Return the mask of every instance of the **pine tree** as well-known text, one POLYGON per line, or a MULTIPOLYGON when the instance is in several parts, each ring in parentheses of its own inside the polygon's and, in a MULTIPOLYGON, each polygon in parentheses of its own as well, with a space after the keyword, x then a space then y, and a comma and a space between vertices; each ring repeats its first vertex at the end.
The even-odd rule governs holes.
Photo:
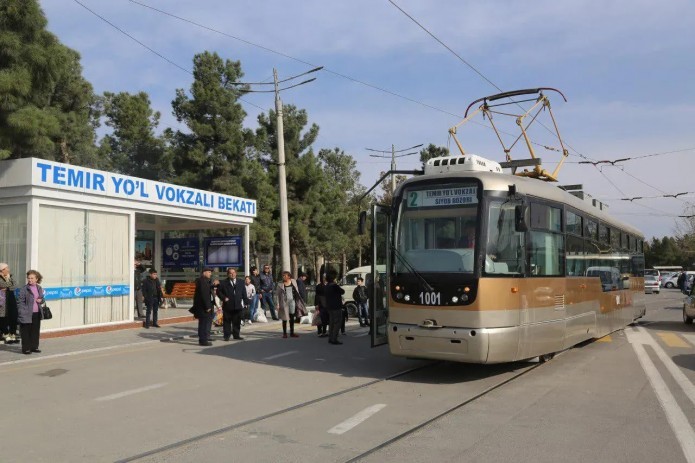
POLYGON ((37 157, 64 162, 98 167, 100 163, 94 147, 95 101, 91 85, 82 77, 79 54, 60 43, 56 37, 46 30, 47 21, 36 0, 6 0, 0 3, 0 159, 11 158, 37 157))

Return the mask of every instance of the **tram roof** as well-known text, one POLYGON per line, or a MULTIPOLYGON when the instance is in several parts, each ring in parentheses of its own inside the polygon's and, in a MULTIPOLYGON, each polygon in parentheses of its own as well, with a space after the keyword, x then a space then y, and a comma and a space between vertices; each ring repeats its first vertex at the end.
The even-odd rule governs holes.
POLYGON ((587 200, 582 199, 560 188, 555 184, 532 178, 517 176, 505 173, 497 173, 482 171, 467 171, 463 172, 451 172, 416 176, 408 179, 399 186, 399 191, 410 184, 433 179, 440 179, 444 180, 474 178, 482 181, 484 191, 507 191, 510 184, 516 185, 517 193, 563 203, 588 215, 595 217, 601 221, 643 238, 643 233, 634 227, 612 217, 608 212, 597 207, 587 200))

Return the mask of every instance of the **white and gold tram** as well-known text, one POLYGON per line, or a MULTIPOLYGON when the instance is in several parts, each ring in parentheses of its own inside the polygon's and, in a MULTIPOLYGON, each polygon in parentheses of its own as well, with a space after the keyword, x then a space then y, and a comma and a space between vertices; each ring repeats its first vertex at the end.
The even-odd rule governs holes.
POLYGON ((373 262, 387 267, 386 275, 374 275, 371 285, 375 344, 387 341, 392 355, 478 363, 499 363, 539 357, 543 360, 582 341, 604 336, 627 325, 645 314, 643 236, 638 230, 611 217, 600 202, 571 193, 548 182, 503 173, 500 164, 474 155, 434 158, 427 162, 424 175, 408 179, 397 189, 391 208, 375 206, 373 226, 373 262))

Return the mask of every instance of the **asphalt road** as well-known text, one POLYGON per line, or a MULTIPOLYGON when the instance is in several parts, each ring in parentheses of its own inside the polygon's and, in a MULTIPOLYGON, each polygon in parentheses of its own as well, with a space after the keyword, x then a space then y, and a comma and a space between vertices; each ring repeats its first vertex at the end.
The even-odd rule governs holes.
POLYGON ((42 340, 42 353, 26 358, 11 348, 0 348, 0 461, 226 461, 252 462, 443 461, 566 461, 695 462, 695 327, 682 324, 680 309, 682 297, 675 289, 648 296, 647 317, 637 325, 603 339, 565 352, 546 364, 530 362, 485 366, 409 360, 391 357, 385 348, 370 349, 365 330, 352 323, 342 346, 332 346, 302 325, 299 339, 281 339, 279 324, 255 325, 242 329, 247 340, 225 343, 217 335, 213 346, 202 348, 187 335, 195 332, 192 325, 169 326, 158 330, 135 330, 42 340))

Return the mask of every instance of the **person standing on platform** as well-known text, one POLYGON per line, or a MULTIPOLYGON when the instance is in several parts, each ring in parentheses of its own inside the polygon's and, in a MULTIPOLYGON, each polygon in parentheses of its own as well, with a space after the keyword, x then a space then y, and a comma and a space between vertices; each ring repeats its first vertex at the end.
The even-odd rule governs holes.
POLYGON ((135 306, 137 314, 137 318, 143 318, 142 311, 144 299, 142 291, 142 274, 144 269, 141 264, 140 260, 134 260, 134 284, 135 306))
POLYGON ((273 299, 273 292, 275 289, 275 284, 270 267, 267 263, 263 268, 263 272, 260 276, 261 303, 265 311, 265 304, 269 307, 271 314, 273 320, 278 320, 273 299))
POLYGON ((324 289, 324 294, 329 316, 329 343, 335 345, 339 345, 343 343, 338 340, 338 334, 343 320, 342 305, 342 296, 345 290, 335 283, 336 273, 330 272, 327 276, 327 284, 324 289))
POLYGON ((39 344, 41 319, 43 318, 41 307, 44 303, 44 292, 40 284, 42 280, 41 274, 38 271, 32 270, 27 271, 27 285, 20 289, 17 301, 18 309, 18 319, 20 326, 21 346, 23 354, 40 353, 39 344))
POLYGON ((250 302, 249 303, 248 309, 244 310, 247 317, 247 323, 251 325, 255 315, 256 310, 256 306, 258 299, 255 286, 252 284, 250 276, 246 276, 244 280, 247 298, 250 302))
POLYGON ((16 283, 10 273, 10 269, 8 263, 0 263, 0 335, 4 340, 5 344, 11 344, 18 343, 17 334, 18 317, 17 308, 17 302, 15 296, 16 283))
POLYGON ((212 272, 212 268, 204 268, 201 276, 195 282, 194 303, 192 311, 198 320, 198 335, 199 345, 204 346, 211 346, 210 335, 212 319, 214 312, 214 297, 213 288, 211 280, 212 272))
POLYGON ((240 335, 240 330, 243 311, 245 306, 248 306, 249 301, 243 279, 237 278, 237 270, 230 267, 227 271, 227 278, 220 282, 217 290, 218 296, 222 302, 223 312, 223 333, 225 341, 229 341, 231 336, 237 340, 244 340, 240 335))
POLYGON ((283 333, 283 338, 287 338, 287 323, 289 320, 290 332, 289 336, 295 338, 300 336, 294 333, 295 317, 298 309, 302 312, 306 313, 304 302, 299 293, 296 281, 292 279, 290 271, 283 271, 282 276, 282 282, 278 286, 276 291, 278 315, 282 321, 283 333))
POLYGON ((368 307, 367 308, 368 300, 367 290, 364 284, 364 279, 358 276, 357 280, 357 285, 353 291, 353 299, 357 305, 358 311, 357 309, 359 323, 361 327, 369 326, 369 322, 368 307))
POLYGON ((158 323, 158 312, 159 306, 163 299, 163 294, 160 281, 156 269, 150 269, 149 276, 143 281, 142 288, 143 296, 146 307, 146 312, 144 328, 149 329, 150 325, 150 317, 152 317, 152 326, 157 328, 161 327, 158 323))
POLYGON ((262 303, 261 298, 261 282, 258 267, 254 266, 250 268, 251 273, 250 278, 252 284, 255 288, 256 295, 252 302, 252 320, 255 315, 257 310, 261 307, 262 303))
POLYGON ((325 296, 325 290, 327 283, 325 275, 323 275, 320 282, 316 286, 315 290, 316 306, 315 310, 319 310, 319 315, 321 319, 321 324, 317 327, 318 333, 318 337, 326 337, 329 323, 329 316, 325 296))

